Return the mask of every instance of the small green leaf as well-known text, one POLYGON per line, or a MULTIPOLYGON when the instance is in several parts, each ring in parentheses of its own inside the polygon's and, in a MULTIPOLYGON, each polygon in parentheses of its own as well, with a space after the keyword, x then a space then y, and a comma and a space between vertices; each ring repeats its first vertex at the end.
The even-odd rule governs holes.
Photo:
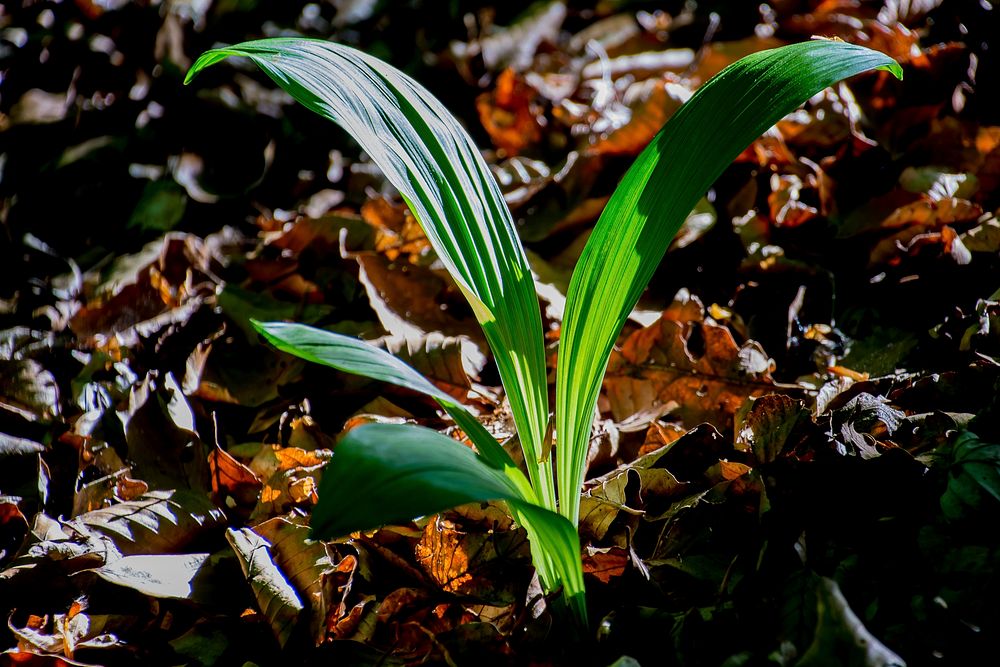
POLYGON ((582 254, 570 284, 561 336, 557 374, 557 473, 561 513, 576 523, 593 413, 612 346, 625 321, 655 271, 670 242, 694 206, 724 169, 759 135, 814 94, 839 80, 873 69, 885 69, 900 77, 903 71, 892 58, 869 49, 837 41, 815 40, 756 53, 735 62, 705 84, 668 122, 636 160, 609 201, 582 254))

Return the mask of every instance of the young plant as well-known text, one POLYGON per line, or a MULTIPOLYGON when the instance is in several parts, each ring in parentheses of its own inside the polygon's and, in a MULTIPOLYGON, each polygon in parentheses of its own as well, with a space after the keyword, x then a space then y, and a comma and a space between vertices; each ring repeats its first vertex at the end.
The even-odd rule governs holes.
POLYGON ((876 68, 903 75, 898 63, 881 53, 839 41, 815 40, 757 53, 736 61, 698 89, 637 158, 610 199, 581 255, 568 291, 558 353, 554 457, 546 435, 549 413, 541 318, 532 275, 501 192, 475 145, 451 114, 423 87, 391 66, 354 49, 318 40, 278 37, 205 52, 188 72, 187 82, 205 68, 231 56, 247 56, 300 103, 335 122, 351 134, 402 195, 440 259, 470 303, 493 353, 509 400, 527 468, 527 478, 496 441, 466 408, 395 357, 356 339, 295 323, 253 323, 275 347, 311 361, 415 390, 434 398, 476 446, 478 454, 436 431, 414 426, 366 424, 345 434, 324 474, 311 524, 314 536, 329 538, 438 512, 466 502, 505 500, 517 522, 527 530, 540 583, 547 592, 562 591, 559 599, 583 628, 587 620, 577 527, 581 489, 596 401, 614 341, 684 219, 711 184, 747 145, 781 118, 816 93, 842 79, 876 68))

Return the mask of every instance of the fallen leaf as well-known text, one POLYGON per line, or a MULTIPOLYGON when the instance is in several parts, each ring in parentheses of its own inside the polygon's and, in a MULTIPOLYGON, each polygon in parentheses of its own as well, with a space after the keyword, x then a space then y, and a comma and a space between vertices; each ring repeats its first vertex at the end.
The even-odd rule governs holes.
POLYGON ((848 664, 863 667, 905 667, 905 661, 871 634, 852 609, 835 581, 826 577, 821 577, 817 585, 817 596, 818 618, 814 641, 796 664, 800 667, 831 667, 848 664))
POLYGON ((175 553, 203 535, 220 529, 226 519, 223 512, 209 501, 205 494, 181 489, 152 491, 139 499, 82 514, 67 523, 71 526, 79 526, 86 530, 91 530, 110 539, 122 554, 126 555, 175 553))
POLYGON ((534 90, 524 83, 515 73, 513 69, 508 68, 500 74, 493 89, 477 97, 476 104, 480 120, 495 146, 511 156, 520 154, 525 148, 529 148, 541 140, 542 129, 538 121, 541 111, 534 99, 534 90))
POLYGON ((236 554, 245 577, 250 585, 260 610, 265 616, 280 646, 284 647, 291 637, 304 607, 299 596, 273 561, 269 542, 248 528, 238 530, 227 529, 226 538, 236 554))
POLYGON ((139 555, 127 556, 90 571, 109 583, 132 589, 154 598, 190 600, 194 602, 207 603, 221 592, 212 588, 211 568, 206 566, 211 558, 211 554, 197 554, 171 555, 139 555))
POLYGON ((757 463, 768 463, 773 461, 784 452, 796 445, 793 435, 811 423, 810 413, 801 401, 782 395, 771 394, 756 398, 751 398, 736 412, 734 427, 736 449, 752 454, 757 463))
POLYGON ((358 561, 351 554, 339 559, 329 546, 320 541, 309 539, 309 527, 281 517, 275 517, 254 527, 253 531, 268 541, 273 562, 286 576, 310 608, 310 625, 313 638, 317 645, 323 642, 329 625, 340 621, 347 612, 345 602, 351 588, 358 561))
POLYGON ((629 336, 619 350, 613 351, 604 384, 614 418, 620 421, 635 413, 673 402, 679 405, 675 412, 688 427, 709 420, 726 428, 731 425, 733 415, 746 398, 762 394, 774 388, 771 372, 773 363, 756 342, 749 341, 738 347, 729 329, 705 320, 702 305, 696 298, 682 295, 663 314, 658 322, 629 336))

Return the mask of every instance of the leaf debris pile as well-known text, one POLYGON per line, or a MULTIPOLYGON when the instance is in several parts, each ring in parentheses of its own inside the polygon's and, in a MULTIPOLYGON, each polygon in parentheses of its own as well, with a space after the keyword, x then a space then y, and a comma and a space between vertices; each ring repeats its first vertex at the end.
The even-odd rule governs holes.
POLYGON ((383 14, 376 3, 139 2, 39 2, 0 11, 0 218, 3 222, 0 317, 0 611, 6 620, 0 665, 203 665, 344 662, 351 664, 632 664, 818 665, 963 664, 977 660, 1000 625, 994 598, 1000 545, 990 527, 1000 513, 1000 117, 990 91, 998 76, 989 3, 896 2, 748 3, 538 3, 519 16, 511 8, 413 3, 383 14), (587 234, 630 161, 702 82, 744 54, 820 34, 863 44, 894 56, 906 69, 903 83, 881 72, 829 88, 756 140, 719 179, 686 222, 611 356, 594 430, 580 518, 594 635, 579 643, 544 641, 558 632, 533 581, 527 541, 501 504, 478 505, 329 542, 310 541, 307 528, 323 471, 344 431, 366 422, 417 423, 463 438, 434 405, 408 392, 311 366, 262 345, 248 320, 296 320, 364 338, 402 357, 453 398, 469 405, 501 441, 514 433, 488 348, 463 297, 441 268, 411 214, 355 145, 249 69, 207 71, 198 87, 180 85, 193 57, 216 43, 290 32, 348 42, 386 59, 428 84, 483 145, 530 254, 554 364, 566 285, 587 234))

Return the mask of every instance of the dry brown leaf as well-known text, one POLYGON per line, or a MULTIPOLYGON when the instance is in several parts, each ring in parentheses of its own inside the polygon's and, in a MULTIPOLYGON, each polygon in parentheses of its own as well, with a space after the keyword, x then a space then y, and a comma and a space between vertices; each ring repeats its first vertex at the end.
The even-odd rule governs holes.
POLYGON ((621 348, 612 353, 604 385, 615 419, 620 421, 637 412, 652 409, 658 405, 677 402, 676 414, 689 428, 705 420, 727 429, 731 425, 733 415, 747 397, 763 394, 775 387, 771 374, 773 363, 758 344, 752 341, 737 346, 730 329, 705 320, 702 305, 695 297, 680 295, 673 305, 665 311, 658 322, 629 336, 621 348))
POLYGON ((237 530, 227 529, 226 537, 236 555, 245 576, 252 589, 259 608, 266 618, 279 644, 284 647, 295 629, 304 606, 298 595, 273 560, 269 542, 248 528, 237 530))
POLYGON ((350 554, 341 559, 323 542, 309 539, 309 527, 278 516, 254 527, 253 531, 268 541, 274 562, 300 594, 310 609, 310 626, 313 638, 317 645, 325 639, 328 625, 337 623, 346 612, 345 599, 350 591, 358 560, 350 554))
POLYGON ((175 553, 203 534, 219 529, 224 523, 226 515, 202 493, 178 489, 153 491, 138 499, 85 513, 67 523, 71 526, 80 526, 84 530, 94 531, 110 539, 122 554, 164 554, 175 553))
POLYGON ((639 82, 630 86, 626 91, 623 102, 631 114, 629 120, 597 141, 586 149, 588 154, 619 155, 636 155, 647 145, 666 122, 690 96, 691 91, 683 85, 678 77, 669 75, 639 82))

